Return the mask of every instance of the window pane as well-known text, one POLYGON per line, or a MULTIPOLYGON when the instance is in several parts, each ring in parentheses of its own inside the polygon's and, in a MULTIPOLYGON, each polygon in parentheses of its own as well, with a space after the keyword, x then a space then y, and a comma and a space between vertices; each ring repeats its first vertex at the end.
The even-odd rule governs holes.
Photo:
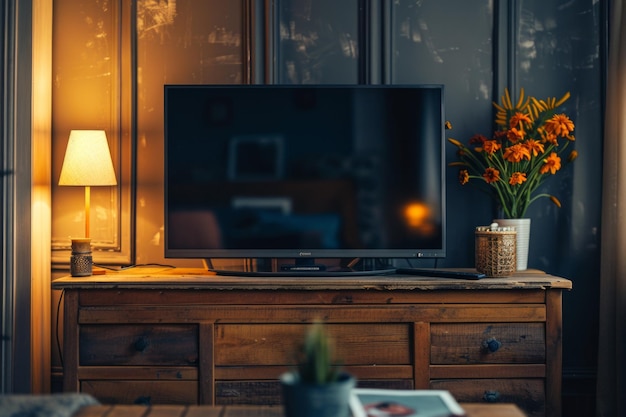
POLYGON ((278 82, 288 84, 352 84, 358 81, 357 39, 358 27, 358 0, 286 0, 280 2, 279 17, 279 27, 274 29, 279 31, 279 41, 277 57, 278 67, 278 82))
POLYGON ((53 56, 53 93, 52 97, 53 151, 52 249, 55 262, 69 262, 70 238, 87 236, 86 226, 85 187, 62 187, 57 185, 70 133, 72 129, 105 129, 118 180, 118 187, 92 187, 90 201, 90 222, 88 234, 91 238, 96 260, 101 263, 101 253, 96 252, 103 249, 107 253, 119 253, 123 245, 120 206, 121 174, 120 159, 121 146, 119 136, 120 124, 117 98, 120 93, 119 75, 120 67, 119 53, 120 43, 117 19, 120 14, 117 2, 107 6, 94 2, 84 2, 79 5, 73 0, 54 0, 54 13, 52 46, 53 56))
POLYGON ((242 1, 208 0, 137 0, 137 157, 137 191, 138 201, 136 222, 137 246, 137 261, 162 259, 164 251, 160 237, 163 223, 164 132, 163 122, 164 112, 163 101, 165 84, 238 84, 243 82, 243 41, 242 30, 242 1))
POLYGON ((448 89, 468 92, 473 98, 491 101, 493 55, 492 50, 493 16, 493 0, 425 0, 417 2, 412 0, 398 0, 393 3, 392 16, 392 59, 391 78, 393 83, 444 83, 448 89))

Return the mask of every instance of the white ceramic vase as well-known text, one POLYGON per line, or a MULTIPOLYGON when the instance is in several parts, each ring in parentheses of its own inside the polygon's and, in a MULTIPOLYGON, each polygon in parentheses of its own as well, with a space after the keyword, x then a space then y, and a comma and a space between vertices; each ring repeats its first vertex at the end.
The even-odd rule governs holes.
POLYGON ((516 245, 516 257, 517 271, 527 270, 530 233, 531 218, 521 218, 519 219, 494 219, 493 222, 498 223, 499 226, 506 227, 515 227, 517 232, 516 245))

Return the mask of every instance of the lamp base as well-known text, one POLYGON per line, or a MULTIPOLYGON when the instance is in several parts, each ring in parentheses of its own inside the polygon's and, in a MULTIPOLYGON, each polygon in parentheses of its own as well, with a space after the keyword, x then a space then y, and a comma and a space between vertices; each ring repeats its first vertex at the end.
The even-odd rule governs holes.
POLYGON ((76 239, 72 239, 71 243, 72 249, 72 253, 70 259, 70 274, 74 277, 92 276, 92 266, 93 265, 91 248, 90 244, 91 238, 78 238, 76 239))

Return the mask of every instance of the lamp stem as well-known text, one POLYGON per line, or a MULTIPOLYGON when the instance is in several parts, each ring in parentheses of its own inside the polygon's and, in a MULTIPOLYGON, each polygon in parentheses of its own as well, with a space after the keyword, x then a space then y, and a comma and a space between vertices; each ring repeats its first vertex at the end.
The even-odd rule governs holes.
POLYGON ((90 186, 85 186, 85 237, 89 239, 90 221, 90 186))

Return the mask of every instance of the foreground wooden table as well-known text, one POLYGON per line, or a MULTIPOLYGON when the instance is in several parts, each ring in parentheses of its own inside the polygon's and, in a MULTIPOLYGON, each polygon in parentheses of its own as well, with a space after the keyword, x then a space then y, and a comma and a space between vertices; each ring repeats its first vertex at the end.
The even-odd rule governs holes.
MULTIPOLYGON (((91 406, 82 408, 74 417, 283 417, 282 407, 277 406, 174 406, 163 405, 150 407, 131 405, 117 405, 115 406, 91 406)), ((512 404, 461 404, 467 413, 467 417, 525 417, 518 407, 512 404)))

